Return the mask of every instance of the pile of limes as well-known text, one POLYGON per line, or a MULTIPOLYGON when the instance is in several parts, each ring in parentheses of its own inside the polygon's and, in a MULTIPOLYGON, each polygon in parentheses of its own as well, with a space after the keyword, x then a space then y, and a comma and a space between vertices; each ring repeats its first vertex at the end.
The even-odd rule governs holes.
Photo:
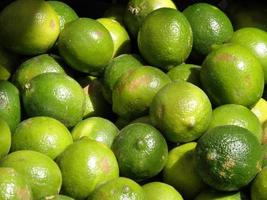
POLYGON ((0 200, 200 200, 267 200, 267 126, 267 105, 265 87, 267 80, 267 30, 265 22, 267 15, 262 7, 246 3, 244 7, 236 2, 228 1, 217 1, 213 5, 206 2, 200 3, 166 0, 131 0, 113 4, 96 19, 89 15, 81 17, 78 9, 74 10, 68 3, 61 1, 27 0, 14 0, 0 10, 0 200), (252 9, 262 9, 256 17, 252 9))

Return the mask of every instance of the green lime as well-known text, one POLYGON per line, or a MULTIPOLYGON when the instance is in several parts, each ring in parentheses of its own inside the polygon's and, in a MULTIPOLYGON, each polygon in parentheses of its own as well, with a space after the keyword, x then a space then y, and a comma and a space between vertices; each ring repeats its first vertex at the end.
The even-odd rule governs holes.
POLYGON ((138 47, 140 52, 143 57, 150 65, 162 68, 167 69, 182 63, 187 59, 191 51, 193 42, 192 31, 189 23, 185 16, 180 12, 174 9, 170 8, 161 8, 150 13, 145 19, 140 28, 138 35, 138 47))
POLYGON ((198 174, 196 170, 196 165, 194 157, 195 153, 195 149, 197 144, 196 142, 190 142, 174 148, 169 152, 168 159, 163 171, 163 181, 168 184, 176 188, 182 195, 186 199, 194 199, 196 196, 205 186, 201 178, 198 174))
POLYGON ((177 191, 171 186, 167 184, 160 182, 152 182, 144 185, 142 187, 145 193, 146 197, 147 200, 161 200, 165 199, 172 200, 183 200, 183 198, 178 191, 177 191))
POLYGON ((200 75, 202 87, 210 98, 212 103, 216 105, 229 104, 238 104, 246 106, 253 106, 261 97, 263 93, 264 83, 264 79, 263 70, 261 65, 257 58, 246 48, 237 44, 232 43, 228 43, 221 46, 214 50, 207 56, 202 65, 200 75))
POLYGON ((198 87, 190 83, 186 82, 174 82, 167 85, 160 90, 155 96, 151 104, 150 109, 150 118, 153 124, 166 136, 167 140, 175 143, 178 142, 189 142, 194 140, 200 137, 208 128, 211 118, 212 113, 212 109, 211 104, 206 94, 198 87))
POLYGON ((113 41, 114 47, 113 57, 126 53, 129 53, 131 50, 131 43, 130 38, 127 32, 123 26, 117 21, 113 19, 107 18, 100 18, 96 20, 106 27, 105 28, 109 31, 113 41))
POLYGON ((227 104, 218 107, 213 110, 212 117, 209 127, 209 129, 211 129, 218 126, 229 125, 234 125, 242 127, 247 129, 257 137, 260 142, 261 142, 262 138, 262 131, 263 133, 262 127, 260 122, 253 112, 251 111, 247 108, 241 105, 231 104, 227 104))
POLYGON ((47 1, 33 0, 16 0, 8 5, 1 11, 0 16, 0 32, 1 44, 5 47, 19 54, 31 55, 35 55, 39 54, 44 53, 52 47, 57 39, 59 34, 60 30, 59 20, 57 14, 47 1))
POLYGON ((85 96, 83 91, 81 87, 75 80, 68 76, 64 74, 56 73, 46 73, 37 76, 27 83, 24 88, 23 93, 23 99, 24 107, 29 117, 30 116, 46 116, 54 118, 60 121, 68 127, 72 127, 81 120, 83 116, 85 100, 85 96))
POLYGON ((19 93, 18 89, 11 83, 7 81, 1 81, 0 79, 0 115, 2 119, 6 121, 9 126, 12 134, 19 122, 20 122, 21 118, 21 110, 19 93))
POLYGON ((29 59, 25 61, 20 65, 16 71, 13 76, 13 81, 20 91, 22 91, 26 83, 30 81, 30 80, 38 75, 45 73, 53 72, 58 73, 65 73, 64 70, 55 59, 47 54, 43 54, 43 55, 36 56, 29 59))
POLYGON ((26 150, 20 150, 22 151, 17 151, 10 154, 0 161, 0 167, 10 167, 15 169, 18 173, 22 175, 24 179, 28 182, 32 190, 33 195, 33 199, 40 199, 44 197, 54 195, 59 193, 61 187, 62 179, 60 170, 57 165, 52 159, 45 155, 38 152, 26 150))
POLYGON ((159 131, 152 126, 147 124, 141 123, 135 123, 127 126, 123 128, 113 142, 112 149, 118 161, 119 166, 120 170, 120 175, 126 177, 139 181, 150 178, 158 174, 163 168, 167 160, 168 150, 167 144, 164 138, 159 131))
POLYGON ((174 67, 168 71, 167 75, 171 78, 172 81, 186 81, 194 84, 198 86, 199 84, 200 86, 200 71, 201 67, 197 65, 191 64, 186 64, 184 63, 174 67))
POLYGON ((142 188, 139 184, 132 180, 127 178, 121 177, 114 179, 102 185, 93 192, 93 194, 86 200, 104 200, 102 199, 109 200, 116 200, 120 199, 135 200, 146 200, 144 192, 142 188))
POLYGON ((59 18, 60 26, 60 28, 62 31, 65 25, 66 24, 79 18, 78 17, 78 16, 74 10, 69 6, 65 3, 60 1, 48 1, 48 2, 51 6, 56 12, 59 18))
POLYGON ((85 119, 77 124, 72 130, 72 136, 74 140, 78 140, 84 137, 88 137, 88 138, 102 143, 108 145, 106 146, 111 147, 112 144, 114 139, 118 134, 119 131, 117 127, 110 121, 106 119, 99 117, 93 117, 85 119))
POLYGON ((225 13, 215 6, 207 3, 196 3, 189 6, 182 12, 186 17, 190 23, 193 33, 193 47, 194 51, 201 55, 207 55, 211 50, 212 45, 219 45, 230 40, 233 34, 233 28, 230 20, 225 13))
POLYGON ((256 177, 252 183, 251 188, 251 199, 254 200, 266 200, 267 198, 267 168, 265 167, 256 177))
POLYGON ((237 192, 223 192, 210 189, 206 190, 205 190, 198 195, 194 200, 242 200, 242 199, 241 195, 239 191, 237 192))
POLYGON ((60 34, 58 42, 58 48, 60 54, 71 67, 77 70, 82 72, 89 73, 92 75, 96 75, 103 71, 105 66, 109 63, 113 55, 114 47, 113 43, 112 38, 109 32, 102 24, 95 20, 88 18, 80 18, 65 25, 65 27, 60 34))
POLYGON ((160 89, 167 84, 171 82, 169 77, 163 72, 157 68, 148 66, 143 66, 145 67, 140 67, 127 73, 123 74, 114 86, 112 93, 112 103, 113 101, 112 107, 114 112, 120 116, 125 118, 132 119, 142 116, 148 113, 149 107, 153 98, 160 89))
POLYGON ((152 13, 151 12, 160 8, 164 8, 164 7, 176 9, 176 7, 172 0, 130 0, 127 5, 125 11, 124 18, 124 22, 129 32, 130 32, 132 36, 137 37, 138 32, 140 27, 148 14, 152 13))
POLYGON ((0 199, 3 200, 33 200, 31 188, 24 178, 17 171, 12 168, 1 167, 0 170, 0 199))
POLYGON ((62 173, 63 181, 63 189, 64 193, 75 199, 84 199, 88 197, 96 188, 108 181, 118 177, 119 175, 119 168, 117 163, 116 158, 111 150, 107 146, 103 144, 87 138, 84 138, 75 142, 71 145, 58 157, 57 161, 62 173))
POLYGON ((267 122, 267 101, 265 100, 266 99, 260 98, 258 102, 251 108, 251 111, 256 115, 262 125, 266 120, 267 122))
POLYGON ((9 152, 11 145, 11 133, 10 129, 8 125, 4 120, 0 118, 0 125, 1 129, 0 134, 0 159, 7 155, 9 152))
POLYGON ((263 157, 263 149, 256 136, 246 129, 238 126, 230 125, 220 126, 211 129, 202 136, 198 142, 196 149, 196 162, 197 170, 203 181, 215 189, 223 191, 235 191, 249 184, 260 170, 261 170, 263 157))
POLYGON ((44 154, 48 156, 53 159, 54 159, 64 151, 66 147, 73 143, 72 137, 69 131, 62 123, 55 119, 48 117, 35 117, 24 120, 17 127, 12 137, 11 151, 26 150, 31 150, 39 152, 44 154))

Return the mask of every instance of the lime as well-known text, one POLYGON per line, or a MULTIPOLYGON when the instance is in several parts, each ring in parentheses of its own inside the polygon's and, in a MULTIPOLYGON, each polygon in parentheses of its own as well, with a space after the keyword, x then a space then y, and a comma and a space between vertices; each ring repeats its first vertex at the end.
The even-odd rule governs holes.
POLYGON ((8 154, 11 146, 11 134, 10 129, 8 125, 4 120, 0 118, 0 125, 1 129, 0 134, 0 159, 8 154))
POLYGON ((190 83, 186 82, 174 82, 167 85, 160 90, 155 96, 151 104, 150 109, 150 118, 152 122, 166 137, 168 141, 175 142, 189 142, 194 140, 200 137, 208 128, 211 119, 212 111, 211 104, 206 94, 198 87, 190 83))
POLYGON ((58 48, 60 54, 71 67, 77 70, 82 72, 89 73, 92 75, 96 75, 103 71, 105 66, 109 63, 113 55, 114 47, 113 43, 112 38, 108 30, 100 23, 95 20, 88 18, 80 18, 65 25, 65 27, 60 34, 58 42, 58 48))
POLYGON ((187 59, 191 51, 192 47, 193 38, 192 37, 192 31, 189 23, 185 16, 180 12, 174 9, 170 8, 161 8, 150 13, 145 19, 140 28, 138 35, 138 47, 140 52, 143 57, 150 65, 162 68, 167 69, 182 63, 187 59))
POLYGON ((266 185, 267 179, 267 168, 265 167, 256 177, 252 183, 251 188, 251 199, 254 200, 266 200, 267 198, 267 183, 266 185))
POLYGON ((114 155, 112 151, 105 145, 101 143, 91 140, 87 138, 84 138, 75 142, 71 145, 58 157, 57 161, 62 173, 63 179, 63 189, 64 193, 75 199, 84 199, 90 195, 94 190, 102 184, 119 176, 119 169, 118 164, 114 155))
POLYGON ((261 98, 260 98, 258 102, 251 108, 251 111, 256 115, 262 125, 267 119, 267 101, 265 99, 261 98))
POLYGON ((29 184, 32 190, 33 194, 33 199, 40 199, 47 196, 55 195, 60 191, 62 179, 60 170, 57 165, 52 159, 45 155, 38 152, 26 150, 20 150, 22 151, 17 151, 10 154, 0 161, 0 167, 10 167, 15 169, 18 173, 22 175, 29 184))
POLYGON ((75 80, 68 76, 64 74, 56 73, 46 73, 37 76, 27 83, 24 88, 23 93, 23 99, 24 107, 29 117, 30 116, 46 116, 54 118, 60 121, 68 127, 72 127, 82 119, 85 99, 84 93, 81 87, 75 80))
POLYGON ((227 191, 234 191, 249 184, 261 169, 263 157, 262 147, 256 136, 246 129, 238 126, 230 125, 220 126, 211 129, 202 136, 198 142, 196 149, 196 161, 197 171, 205 183, 218 190, 227 191))
POLYGON ((240 192, 223 192, 210 189, 209 189, 200 193, 194 200, 242 200, 240 192))
POLYGON ((164 138, 159 131, 150 125, 142 123, 135 123, 127 126, 123 128, 113 142, 112 149, 118 161, 119 166, 120 170, 120 175, 126 177, 139 181, 152 177, 158 174, 163 168, 167 160, 168 150, 167 144, 164 138))
POLYGON ((57 39, 60 31, 59 19, 54 9, 50 6, 48 2, 40 0, 16 0, 11 3, 2 10, 0 14, 0 36, 2 45, 7 48, 19 54, 34 55, 44 53, 52 47, 57 39))
POLYGON ((246 48, 237 44, 229 43, 230 44, 225 44, 212 51, 205 59, 201 69, 200 75, 202 87, 210 98, 213 104, 217 105, 228 104, 238 104, 246 106, 253 106, 261 97, 263 93, 264 83, 264 77, 262 67, 260 63, 256 57, 246 48))
POLYGON ((73 198, 63 195, 52 195, 54 196, 49 196, 42 199, 40 200, 75 200, 73 198))

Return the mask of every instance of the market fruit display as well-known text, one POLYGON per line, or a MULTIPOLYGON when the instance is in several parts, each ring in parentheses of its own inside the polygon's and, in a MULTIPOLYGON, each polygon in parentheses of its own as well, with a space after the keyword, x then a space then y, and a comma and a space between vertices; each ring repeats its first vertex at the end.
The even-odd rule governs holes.
POLYGON ((96 0, 92 1, 76 0, 0 0, 0 200, 267 200, 267 89, 264 85, 267 81, 267 6, 258 0, 211 0, 197 1, 175 0, 96 0))

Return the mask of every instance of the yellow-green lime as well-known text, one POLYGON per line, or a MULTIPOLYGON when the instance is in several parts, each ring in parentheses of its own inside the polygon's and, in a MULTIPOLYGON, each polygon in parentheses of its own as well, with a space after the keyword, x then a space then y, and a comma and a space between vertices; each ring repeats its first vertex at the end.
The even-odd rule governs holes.
POLYGON ((109 31, 113 41, 114 47, 113 57, 126 53, 129 53, 131 50, 131 43, 130 38, 127 32, 123 26, 117 21, 113 19, 107 18, 100 18, 96 20, 106 27, 105 28, 109 31))
POLYGON ((259 173, 254 180, 251 185, 251 200, 267 200, 267 167, 266 167, 260 172, 259 173))
POLYGON ((186 81, 194 84, 198 86, 199 84, 200 86, 200 71, 201 67, 197 65, 191 64, 187 64, 183 63, 170 69, 167 74, 171 79, 173 81, 186 81))
POLYGON ((88 138, 102 143, 108 145, 106 146, 111 147, 113 141, 118 134, 119 130, 112 122, 107 119, 99 117, 93 117, 82 120, 81 122, 80 122, 73 128, 71 132, 72 136, 75 141, 80 139, 84 137, 88 137, 88 138))
POLYGON ((260 122, 254 113, 250 110, 244 106, 235 104, 228 104, 220 106, 219 106, 213 110, 212 117, 209 127, 209 129, 211 129, 218 126, 229 125, 234 125, 242 127, 247 129, 257 137, 260 142, 262 141, 263 133, 262 127, 260 122))
POLYGON ((108 30, 99 22, 95 20, 88 18, 80 18, 65 25, 65 28, 61 32, 59 37, 58 44, 59 53, 70 66, 76 70, 87 73, 91 75, 96 75, 102 72, 111 59, 113 55, 114 49, 112 38, 108 30))
POLYGON ((1 81, 0 79, 0 117, 7 122, 8 125, 11 131, 12 134, 19 122, 20 122, 21 118, 21 109, 19 92, 17 88, 11 83, 7 81, 1 81))
POLYGON ((11 132, 9 127, 7 123, 1 118, 0 119, 0 128, 1 126, 0 135, 0 159, 7 155, 9 152, 11 145, 11 132))
POLYGON ((201 178, 198 174, 196 170, 196 164, 194 158, 195 150, 197 143, 195 142, 190 142, 174 148, 169 152, 167 162, 164 168, 163 173, 163 181, 177 189, 185 199, 194 199, 196 196, 205 186, 201 178))
POLYGON ((32 117, 34 118, 29 118, 21 122, 17 127, 13 135, 12 136, 12 140, 11 151, 26 150, 31 150, 39 152, 44 154, 48 156, 53 159, 60 155, 66 148, 68 146, 73 143, 72 137, 69 131, 62 123, 57 120, 53 118, 47 117, 32 117))
POLYGON ((147 200, 160 200, 164 199, 173 200, 183 200, 183 198, 177 190, 171 186, 165 183, 159 182, 151 182, 142 186, 143 189, 147 200))
POLYGON ((7 155, 7 156, 0 161, 0 167, 7 167, 14 168, 17 172, 23 176, 23 177, 29 184, 32 190, 33 195, 33 199, 40 199, 47 196, 51 196, 59 193, 61 186, 62 182, 62 178, 60 170, 56 163, 49 157, 41 153, 33 151, 25 150, 20 150, 22 151, 17 151, 7 155))
POLYGON ((184 81, 182 82, 174 82, 167 85, 160 90, 155 96, 150 106, 150 118, 153 124, 164 134, 168 141, 176 143, 179 142, 189 142, 194 140, 200 137, 208 128, 211 118, 212 113, 212 109, 211 104, 206 94, 198 87, 190 83, 184 81))
POLYGON ((176 9, 176 6, 172 0, 129 0, 125 10, 124 18, 124 22, 129 32, 130 32, 133 37, 137 37, 138 32, 140 27, 148 14, 152 13, 151 12, 160 8, 166 8, 164 7, 176 9))
POLYGON ((241 195, 239 191, 235 192, 223 192, 210 189, 207 189, 200 193, 194 200, 242 200, 242 199, 241 195))
POLYGON ((39 54, 44 53, 50 49, 54 44, 58 37, 60 31, 60 27, 59 20, 57 14, 48 2, 40 0, 16 0, 8 5, 1 11, 0 16, 0 32, 1 44, 5 47, 19 54, 28 55, 35 55, 39 54))
POLYGON ((59 1, 48 1, 48 2, 51 6, 56 12, 59 18, 60 26, 60 28, 62 31, 65 25, 66 24, 79 18, 77 14, 70 6, 63 2, 59 1))
POLYGON ((62 122, 66 127, 72 127, 78 123, 82 119, 84 110, 85 100, 85 95, 79 83, 67 75, 60 73, 45 73, 35 77, 28 82, 25 86, 23 92, 23 99, 24 107, 28 116, 34 117, 35 116, 46 116, 54 118, 62 122))
POLYGON ((217 7, 207 3, 194 3, 186 8, 183 13, 186 17, 190 23, 193 33, 193 47, 194 51, 201 55, 205 55, 209 53, 212 49, 212 45, 219 45, 230 40, 233 34, 233 28, 230 20, 224 12, 217 7))
POLYGON ((15 170, 12 168, 4 167, 0 167, 0 199, 3 200, 33 200, 31 188, 27 182, 26 183, 27 180, 23 177, 15 170))
POLYGON ((144 115, 148 113, 149 107, 153 98, 159 90, 167 84, 171 82, 170 78, 163 72, 157 68, 149 66, 143 66, 122 75, 119 79, 114 86, 112 93, 112 108, 115 113, 124 118, 133 119, 144 115))
POLYGON ((251 111, 256 115, 262 125, 267 119, 267 101, 265 99, 261 98, 260 98, 258 102, 251 108, 251 111))
POLYGON ((249 107, 254 105, 261 97, 263 93, 264 83, 264 76, 262 67, 258 59, 252 54, 250 50, 238 44, 229 43, 220 46, 211 52, 205 59, 202 65, 200 74, 201 82, 202 87, 209 97, 214 105, 231 104, 238 104, 243 105, 249 107))
POLYGON ((168 69, 179 64, 183 63, 188 57, 191 51, 192 47, 193 39, 191 26, 186 18, 180 11, 170 8, 161 8, 152 12, 147 16, 142 24, 138 33, 138 48, 140 52, 143 57, 150 65, 158 67, 164 69, 168 69))
POLYGON ((163 168, 167 160, 168 150, 167 144, 164 138, 159 131, 152 126, 147 124, 141 123, 135 123, 127 126, 123 128, 113 142, 112 149, 118 161, 119 166, 120 170, 120 175, 126 177, 139 181, 147 179, 157 175, 163 168))
POLYGON ((119 169, 118 164, 116 158, 111 150, 105 145, 101 143, 95 141, 88 138, 83 138, 75 142, 71 145, 58 157, 57 162, 61 170, 63 179, 63 183, 62 187, 64 194, 65 194, 75 199, 84 199, 91 195, 93 191, 101 185, 108 181, 119 177, 119 169))
POLYGON ((13 83, 15 84, 20 91, 22 91, 26 83, 38 75, 45 73, 53 72, 58 73, 65 73, 64 70, 56 60, 51 56, 47 54, 43 54, 31 58, 23 62, 17 69, 12 78, 13 83))
POLYGON ((87 200, 104 200, 102 199, 109 200, 116 200, 120 199, 135 200, 146 200, 144 192, 141 186, 137 183, 129 178, 120 177, 112 180, 102 185, 94 191, 92 195, 91 194, 87 200))

